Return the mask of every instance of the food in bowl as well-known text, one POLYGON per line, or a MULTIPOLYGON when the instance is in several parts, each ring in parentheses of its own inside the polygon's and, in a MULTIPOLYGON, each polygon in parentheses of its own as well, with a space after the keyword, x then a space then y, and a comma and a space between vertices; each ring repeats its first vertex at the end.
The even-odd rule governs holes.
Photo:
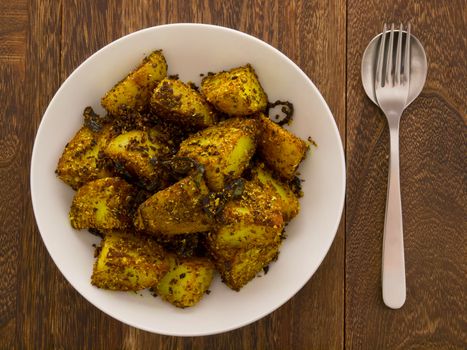
POLYGON ((72 228, 87 229, 104 237, 97 249, 91 283, 97 287, 111 290, 134 291, 151 288, 154 293, 178 307, 193 306, 207 293, 215 271, 219 272, 226 285, 238 291, 277 258, 285 225, 299 213, 299 192, 294 184, 297 168, 306 155, 308 144, 267 117, 268 100, 253 67, 249 64, 226 71, 209 74, 202 79, 201 88, 167 75, 167 65, 162 50, 149 54, 138 67, 106 93, 101 102, 108 114, 99 117, 89 106, 84 111, 84 124, 64 149, 56 170, 58 177, 76 190, 69 215, 72 228))

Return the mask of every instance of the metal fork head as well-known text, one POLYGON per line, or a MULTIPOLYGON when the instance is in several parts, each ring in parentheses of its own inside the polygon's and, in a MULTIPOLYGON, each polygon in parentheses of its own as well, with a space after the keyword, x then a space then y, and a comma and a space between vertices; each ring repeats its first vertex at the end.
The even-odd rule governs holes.
POLYGON ((389 42, 386 47, 388 29, 386 24, 384 24, 383 31, 380 42, 379 51, 377 62, 375 86, 379 86, 382 87, 387 85, 392 86, 396 86, 401 84, 408 83, 410 71, 410 31, 411 27, 409 22, 405 38, 405 47, 404 51, 402 50, 403 30, 403 26, 401 23, 397 37, 397 44, 394 46, 394 38, 395 34, 394 25, 393 23, 389 32, 389 42))
POLYGON ((384 24, 383 31, 380 42, 375 78, 375 87, 376 97, 381 108, 389 118, 388 114, 400 116, 407 100, 410 80, 410 23, 408 26, 407 31, 404 36, 403 27, 401 23, 399 30, 394 31, 394 24, 392 24, 390 30, 386 29, 388 25, 384 24), (402 38, 405 37, 405 48, 403 51, 402 38), (398 42, 394 43, 396 34, 398 42), (389 34, 389 40, 386 39, 389 34))

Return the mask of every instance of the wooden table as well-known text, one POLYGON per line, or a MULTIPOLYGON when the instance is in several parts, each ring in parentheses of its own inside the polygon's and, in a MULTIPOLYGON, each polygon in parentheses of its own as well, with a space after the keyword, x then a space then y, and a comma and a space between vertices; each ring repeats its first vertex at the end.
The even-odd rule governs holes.
POLYGON ((467 29, 464 1, 387 0, 239 1, 158 1, 0 0, 0 233, 0 348, 63 349, 284 349, 467 349, 466 171, 467 29), (125 325, 105 315, 80 296, 61 275, 47 253, 36 227, 29 194, 29 168, 33 139, 45 109, 58 87, 75 68, 95 51, 118 37, 145 27, 174 22, 199 22, 216 24, 238 29, 263 39, 289 56, 311 77, 326 99, 339 127, 347 158, 347 202, 338 234, 324 262, 306 286, 284 306, 256 323, 228 333, 208 337, 180 338, 151 334, 125 325), (383 305, 380 288, 381 251, 388 162, 388 129, 383 115, 364 94, 360 79, 360 65, 363 49, 385 22, 412 22, 414 33, 424 45, 428 56, 429 70, 426 85, 421 95, 406 111, 401 125, 401 177, 404 214, 407 281, 407 302, 400 311, 390 310, 383 305))

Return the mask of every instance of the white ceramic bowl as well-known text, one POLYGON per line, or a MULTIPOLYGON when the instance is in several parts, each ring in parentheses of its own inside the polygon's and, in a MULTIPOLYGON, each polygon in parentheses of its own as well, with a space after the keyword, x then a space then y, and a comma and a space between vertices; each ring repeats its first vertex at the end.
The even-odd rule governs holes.
POLYGON ((107 314, 127 324, 152 332, 169 335, 194 336, 220 333, 246 325, 270 313, 287 301, 309 280, 324 258, 335 236, 342 212, 345 192, 345 168, 342 144, 333 116, 319 91, 306 75, 286 56, 261 40, 237 31, 217 26, 197 24, 173 24, 149 28, 126 36, 108 45, 90 57, 73 72, 56 93, 44 115, 36 136, 32 157, 31 174, 31 192, 34 211, 39 229, 49 253, 60 270, 73 287, 90 302, 107 314), (288 238, 284 241, 278 261, 272 264, 267 275, 253 280, 239 292, 230 291, 216 276, 208 294, 193 308, 179 309, 145 292, 142 298, 139 294, 107 291, 93 287, 90 283, 93 261, 93 244, 99 240, 85 231, 74 231, 69 224, 68 212, 74 192, 54 175, 54 169, 65 145, 81 126, 83 107, 90 106, 101 112, 100 97, 135 66, 143 57, 154 49, 162 49, 169 65, 169 74, 178 74, 182 80, 200 83, 200 73, 213 72, 252 63, 271 102, 279 99, 294 102, 295 117, 290 129, 304 140, 311 136, 318 145, 301 165, 300 170, 305 195, 301 200, 301 212, 287 228, 288 238))

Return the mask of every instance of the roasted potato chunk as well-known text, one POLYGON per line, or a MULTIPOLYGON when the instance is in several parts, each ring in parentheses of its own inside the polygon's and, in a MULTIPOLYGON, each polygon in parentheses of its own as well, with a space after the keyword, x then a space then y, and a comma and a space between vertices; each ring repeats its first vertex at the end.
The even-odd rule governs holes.
POLYGON ((243 192, 240 198, 232 200, 226 204, 212 231, 208 234, 207 241, 208 250, 213 258, 216 267, 220 273, 224 282, 232 289, 238 290, 273 260, 277 257, 279 247, 281 243, 284 224, 279 200, 271 186, 252 181, 245 183, 243 192))
POLYGON ((156 87, 152 95, 150 103, 153 110, 158 116, 176 124, 188 127, 203 128, 213 125, 217 119, 214 111, 201 94, 190 86, 179 80, 166 78, 156 87))
POLYGON ((304 158, 309 147, 307 143, 290 132, 272 121, 261 113, 258 115, 259 125, 258 150, 259 154, 266 164, 279 175, 285 179, 292 179, 300 163, 304 158))
POLYGON ((107 92, 101 100, 101 104, 107 111, 110 115, 122 115, 132 111, 138 111, 148 108, 150 97, 152 92, 158 83, 167 76, 167 64, 161 50, 153 52, 143 60, 140 66, 133 71, 126 77, 115 85, 111 90, 107 92))
POLYGON ((157 285, 156 290, 157 294, 163 299, 178 307, 183 308, 193 306, 199 302, 208 289, 213 278, 214 270, 214 266, 212 262, 205 258, 178 258, 172 255, 170 258, 170 270, 160 281, 157 285))
POLYGON ((256 129, 256 125, 254 121, 246 120, 244 121, 250 125, 242 129, 220 123, 219 124, 203 130, 191 136, 182 142, 178 154, 179 157, 186 157, 194 159, 205 167, 205 176, 208 187, 213 191, 220 191, 229 182, 240 177, 243 172, 248 166, 249 162, 255 151, 256 147, 256 143, 253 131, 246 131, 246 128, 256 129))
POLYGON ((107 146, 104 152, 114 163, 117 169, 133 178, 138 179, 141 184, 150 190, 158 190, 168 186, 168 174, 164 168, 155 166, 150 162, 151 158, 163 159, 169 157, 173 154, 173 150, 158 137, 158 133, 151 129, 146 131, 138 130, 129 131, 118 136, 111 141, 107 146))
POLYGON ((263 184, 269 186, 273 190, 275 195, 278 199, 284 221, 288 222, 298 214, 300 209, 300 206, 298 198, 292 190, 287 183, 281 181, 273 177, 272 173, 268 170, 264 164, 260 164, 252 170, 253 175, 254 173, 253 181, 258 181, 263 184))
POLYGON ((99 254, 94 266, 93 273, 91 279, 92 284, 99 288, 124 291, 136 291, 157 285, 169 270, 169 263, 166 258, 163 249, 156 243, 150 239, 142 236, 137 236, 130 232, 107 232, 98 249, 99 254))
POLYGON ((80 229, 93 228, 99 230, 110 230, 125 229, 130 226, 131 222, 130 215, 132 203, 135 193, 134 187, 121 178, 115 177, 110 177, 92 181, 79 188, 73 199, 69 215, 70 221, 73 228, 80 229))
POLYGON ((220 216, 216 225, 210 233, 211 248, 218 250, 233 248, 250 248, 254 246, 264 246, 279 243, 284 224, 279 199, 273 189, 258 182, 245 182, 244 186, 244 190, 240 198, 227 202, 220 216))
POLYGON ((217 270, 220 274, 224 283, 232 289, 238 291, 246 284, 250 281, 260 272, 273 261, 277 259, 279 252, 279 244, 272 244, 274 245, 252 247, 248 249, 228 249, 220 250, 212 249, 211 252, 214 258, 214 264, 217 270))
POLYGON ((252 66, 248 64, 246 66, 235 68, 228 71, 206 76, 202 81, 201 86, 201 91, 208 101, 212 104, 219 110, 227 114, 236 116, 249 115, 266 109, 268 100, 267 96, 262 87, 252 66))
POLYGON ((211 220, 203 210, 202 203, 202 198, 210 192, 203 180, 197 177, 189 176, 169 187, 156 193, 140 205, 136 214, 134 223, 136 228, 150 234, 164 234, 169 235, 194 233, 208 231, 212 225, 211 220))
POLYGON ((96 132, 85 126, 81 128, 66 146, 60 158, 56 169, 56 173, 59 178, 76 190, 87 182, 106 177, 112 176, 114 173, 112 169, 109 165, 108 159, 103 156, 103 151, 114 134, 110 125, 106 125, 100 131, 96 132))

